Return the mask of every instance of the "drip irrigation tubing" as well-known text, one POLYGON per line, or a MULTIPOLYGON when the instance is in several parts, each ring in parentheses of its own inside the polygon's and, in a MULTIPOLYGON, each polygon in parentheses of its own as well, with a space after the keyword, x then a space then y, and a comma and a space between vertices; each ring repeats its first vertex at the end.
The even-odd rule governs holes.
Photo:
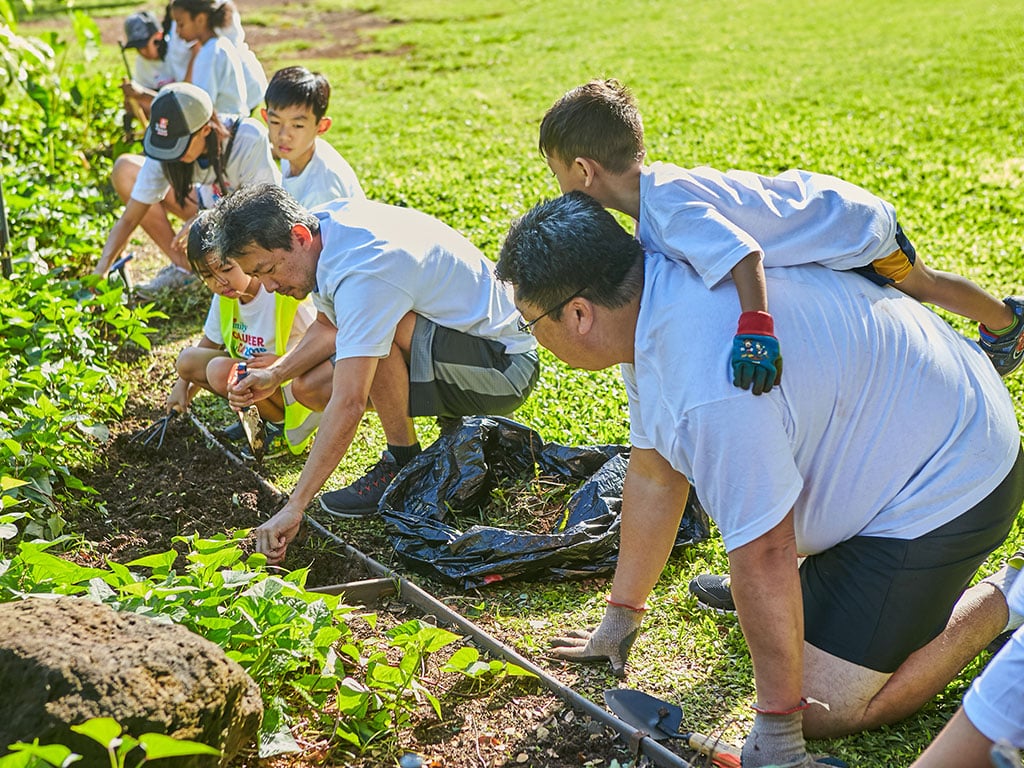
MULTIPOLYGON (((375 579, 352 583, 353 590, 332 588, 331 592, 344 590, 350 597, 364 599, 372 595, 397 594, 398 598, 414 606, 446 627, 456 627, 477 645, 495 656, 519 666, 535 675, 543 686, 577 712, 615 731, 633 751, 644 755, 661 768, 696 768, 692 764, 653 739, 645 732, 616 717, 551 676, 548 672, 455 611, 417 585, 348 543, 307 514, 304 521, 320 535, 342 547, 345 556, 360 563, 375 579)), ((286 495, 214 436, 195 414, 189 411, 192 421, 208 441, 217 446, 234 463, 252 472, 264 489, 276 499, 287 500, 286 495)))

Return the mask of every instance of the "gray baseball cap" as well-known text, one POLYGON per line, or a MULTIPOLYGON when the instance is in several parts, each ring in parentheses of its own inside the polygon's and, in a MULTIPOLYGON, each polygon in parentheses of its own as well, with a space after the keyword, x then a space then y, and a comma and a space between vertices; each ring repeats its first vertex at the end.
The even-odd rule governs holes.
POLYGON ((124 22, 124 30, 127 42, 122 46, 126 49, 131 48, 140 48, 145 46, 153 35, 160 31, 161 27, 156 16, 150 11, 142 11, 129 15, 124 22))
POLYGON ((179 160, 185 152, 193 135, 211 119, 213 112, 212 100, 204 90, 190 83, 172 83, 165 86, 158 92, 151 105, 150 122, 143 139, 143 145, 146 156, 162 161, 179 160))

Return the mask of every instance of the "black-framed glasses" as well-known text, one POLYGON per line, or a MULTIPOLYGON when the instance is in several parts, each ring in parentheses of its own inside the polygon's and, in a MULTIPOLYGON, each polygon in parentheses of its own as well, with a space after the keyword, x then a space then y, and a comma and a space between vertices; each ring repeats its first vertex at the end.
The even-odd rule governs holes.
POLYGON ((521 333, 532 334, 534 325, 545 317, 560 310, 571 301, 576 298, 581 296, 587 289, 586 287, 580 289, 562 301, 547 310, 537 317, 528 322, 521 316, 516 326, 521 333))

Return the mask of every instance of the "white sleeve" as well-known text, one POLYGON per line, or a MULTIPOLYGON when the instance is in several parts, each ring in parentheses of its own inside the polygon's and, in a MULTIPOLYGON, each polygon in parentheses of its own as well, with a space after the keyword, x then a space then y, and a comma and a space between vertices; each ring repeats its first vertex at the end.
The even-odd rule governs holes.
POLYGON ((654 449, 653 442, 645 435, 641 409, 639 405, 639 391, 636 376, 635 366, 631 364, 620 364, 620 371, 626 390, 630 418, 629 431, 629 439, 631 446, 643 449, 654 449))
POLYGON ((241 63, 230 42, 222 38, 215 38, 203 46, 196 58, 192 72, 193 84, 205 90, 210 96, 216 110, 220 116, 244 113, 247 104, 245 78, 241 63))
POLYGON ((221 345, 225 344, 222 333, 221 325, 220 302, 220 296, 214 294, 204 325, 204 334, 207 338, 216 343, 221 345))
POLYGON ((281 185, 281 171, 273 159, 269 140, 265 127, 253 120, 245 117, 239 126, 225 172, 232 189, 249 184, 265 183, 281 185))
POLYGON ((152 205, 164 199, 171 188, 169 183, 164 175, 161 162, 145 156, 134 185, 130 197, 138 202, 148 205, 152 205))
POLYGON ((661 242, 646 244, 653 250, 661 250, 666 256, 687 263, 697 271, 707 288, 712 288, 725 278, 741 259, 754 252, 763 253, 762 247, 754 237, 728 220, 709 204, 701 201, 689 201, 674 207, 668 215, 660 218, 652 216, 651 222, 657 229, 657 237, 661 242))
POLYGON ((336 340, 336 359, 358 357, 383 357, 389 353, 398 323, 413 307, 413 297, 403 289, 393 284, 365 274, 355 274, 342 279, 333 292, 333 304, 335 312, 335 324, 338 329, 336 340))
POLYGON ((970 721, 985 737, 993 741, 1007 740, 1017 749, 1024 748, 1024 626, 1015 632, 1001 650, 995 655, 968 691, 963 702, 964 711, 970 721))
POLYGON ((727 552, 747 544, 775 527, 792 509, 803 487, 803 481, 795 462, 793 450, 777 404, 766 396, 754 397, 745 392, 741 396, 713 402, 689 410, 681 420, 680 433, 691 455, 694 485, 699 491, 701 500, 720 529, 727 552))

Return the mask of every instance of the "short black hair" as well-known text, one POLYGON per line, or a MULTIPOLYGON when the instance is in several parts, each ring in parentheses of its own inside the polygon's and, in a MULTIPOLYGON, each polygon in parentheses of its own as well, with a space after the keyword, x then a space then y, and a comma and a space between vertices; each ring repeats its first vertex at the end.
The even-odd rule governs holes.
POLYGON ((577 156, 595 160, 612 173, 622 173, 635 163, 642 161, 646 153, 642 120, 635 99, 627 88, 615 79, 590 81, 567 92, 548 110, 541 122, 539 134, 539 150, 545 157, 553 156, 565 163, 571 163, 577 156))
POLYGON ((241 187, 230 195, 221 199, 213 210, 214 246, 222 263, 237 257, 247 249, 255 245, 261 249, 270 251, 280 249, 291 251, 292 245, 292 225, 303 224, 315 235, 320 231, 319 219, 305 208, 280 186, 270 183, 259 183, 241 187))
POLYGON ((279 109, 298 105, 310 108, 318 122, 326 115, 329 104, 331 89, 327 78, 321 73, 313 72, 302 66, 290 66, 277 71, 270 80, 265 93, 265 101, 268 109, 279 109))
POLYGON ((210 258, 216 251, 216 235, 212 212, 202 209, 193 220, 188 233, 186 252, 189 263, 194 273, 205 278, 210 277, 214 274, 210 264, 210 258))
MULTIPOLYGON (((576 191, 537 205, 512 224, 501 250, 495 271, 500 280, 514 284, 517 298, 540 308, 553 307, 574 295, 582 295, 596 304, 610 308, 620 307, 637 296, 642 287, 643 263, 643 248, 602 205, 585 193, 576 191)), ((559 310, 551 313, 555 320, 561 315, 559 310)))

